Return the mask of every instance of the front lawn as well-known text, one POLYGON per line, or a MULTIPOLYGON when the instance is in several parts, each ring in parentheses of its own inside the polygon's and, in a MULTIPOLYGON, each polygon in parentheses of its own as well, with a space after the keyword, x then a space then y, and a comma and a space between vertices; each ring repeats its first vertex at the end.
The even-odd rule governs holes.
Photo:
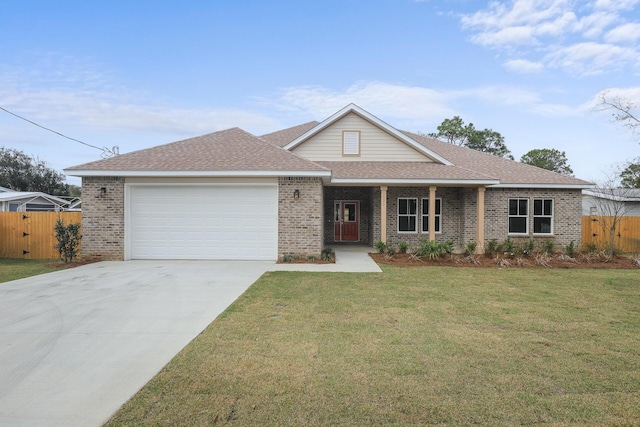
POLYGON ((37 260, 0 258, 0 283, 23 278, 51 272, 65 267, 64 265, 57 260, 37 260))
POLYGON ((385 265, 383 274, 360 274, 268 272, 170 363, 114 416, 109 425, 327 425, 512 425, 535 424, 572 425, 635 425, 640 419, 640 270, 477 269, 437 267, 399 268, 385 265))

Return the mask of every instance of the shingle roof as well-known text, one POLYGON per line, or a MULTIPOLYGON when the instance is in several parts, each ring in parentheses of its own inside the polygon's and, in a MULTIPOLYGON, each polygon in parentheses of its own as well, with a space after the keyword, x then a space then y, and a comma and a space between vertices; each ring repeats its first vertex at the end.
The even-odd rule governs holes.
POLYGON ((461 185, 464 181, 473 182, 483 182, 489 184, 498 184, 497 179, 488 175, 454 166, 441 164, 433 162, 344 162, 323 162, 318 163, 332 171, 332 180, 356 179, 369 180, 423 180, 442 181, 451 180, 461 185))
POLYGON ((590 182, 561 174, 544 169, 470 149, 465 147, 461 147, 431 138, 407 132, 403 132, 426 147, 446 158, 454 164, 459 167, 488 175, 500 180, 501 185, 510 184, 516 185, 520 184, 527 185, 541 184, 548 185, 590 185, 590 182))
POLYGON ((319 124, 319 122, 315 121, 310 122, 306 123, 285 129, 264 135, 260 136, 260 138, 266 141, 283 147, 303 134, 319 124))
POLYGON ((502 186, 590 186, 589 182, 463 147, 459 147, 445 142, 408 132, 401 133, 454 165, 447 165, 430 162, 313 162, 302 158, 282 148, 291 143, 321 123, 313 121, 257 137, 239 128, 234 128, 85 164, 66 169, 67 173, 81 176, 111 172, 119 174, 141 172, 169 173, 174 172, 196 173, 215 172, 246 172, 269 171, 275 174, 279 172, 315 172, 326 177, 330 172, 333 180, 424 180, 466 182, 498 183, 502 186))
POLYGON ((322 166, 301 158, 277 146, 270 144, 239 128, 230 129, 129 153, 68 168, 68 173, 87 171, 274 171, 326 171, 322 166))

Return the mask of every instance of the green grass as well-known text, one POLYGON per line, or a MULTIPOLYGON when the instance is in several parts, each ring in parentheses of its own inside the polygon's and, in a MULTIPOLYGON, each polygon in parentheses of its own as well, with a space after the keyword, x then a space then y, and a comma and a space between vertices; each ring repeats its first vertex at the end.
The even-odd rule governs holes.
POLYGON ((640 270, 524 270, 416 267, 403 269, 384 266, 384 274, 340 274, 268 272, 170 363, 114 416, 109 425, 240 425, 244 426, 365 425, 639 425, 640 413, 640 270))
POLYGON ((23 278, 51 272, 63 268, 63 266, 57 267, 51 266, 61 262, 58 260, 40 260, 16 259, 0 258, 0 283, 23 278))

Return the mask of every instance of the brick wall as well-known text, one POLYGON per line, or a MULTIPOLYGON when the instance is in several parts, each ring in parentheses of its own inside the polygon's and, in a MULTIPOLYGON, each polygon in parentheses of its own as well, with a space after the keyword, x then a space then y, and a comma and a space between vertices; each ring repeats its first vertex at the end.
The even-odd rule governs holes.
POLYGON ((323 218, 323 186, 320 178, 291 177, 280 177, 279 181, 278 212, 278 256, 291 255, 319 256, 323 248, 324 241, 323 218), (299 190, 300 194, 298 199, 294 198, 294 190, 299 190))
POLYGON ((86 258, 98 258, 102 260, 122 260, 124 256, 124 178, 118 177, 83 177, 82 182, 82 240, 81 257, 86 258), (103 187, 107 190, 104 194, 99 190, 103 187))
MULTIPOLYGON (((407 242, 411 248, 415 248, 423 240, 429 239, 428 232, 422 232, 422 198, 429 198, 429 187, 389 187, 387 194, 387 243, 397 246, 399 242, 407 242), (418 204, 417 233, 398 233, 397 210, 398 198, 418 198, 418 204)), ((457 245, 463 244, 461 232, 465 210, 462 201, 464 192, 459 188, 442 187, 436 189, 436 198, 442 198, 441 233, 435 233, 436 241, 443 241, 452 240, 457 245)), ((378 230, 377 239, 380 235, 378 230)))
POLYGON ((517 241, 528 240, 533 237, 537 240, 553 239, 559 246, 565 246, 574 241, 576 247, 580 247, 581 241, 582 201, 581 190, 553 189, 518 189, 488 188, 485 197, 485 237, 487 241, 494 239, 502 241, 508 237, 508 198, 529 198, 529 233, 525 236, 509 236, 512 240, 517 241), (547 236, 533 234, 533 198, 554 199, 554 234, 547 236))

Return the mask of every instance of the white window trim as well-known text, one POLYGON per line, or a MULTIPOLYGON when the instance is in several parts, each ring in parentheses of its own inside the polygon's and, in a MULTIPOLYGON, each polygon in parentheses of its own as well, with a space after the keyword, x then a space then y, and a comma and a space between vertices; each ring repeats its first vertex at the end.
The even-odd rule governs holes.
POLYGON ((344 130, 343 133, 342 156, 360 156, 361 150, 361 132, 352 130, 344 130), (355 151, 353 146, 355 143, 355 151), (350 139, 355 137, 355 140, 350 139))
POLYGON ((538 236, 554 236, 554 228, 555 206, 555 202, 553 198, 533 198, 533 205, 533 235, 538 236), (551 228, 550 233, 535 233, 535 218, 550 218, 551 228), (550 200, 552 205, 551 206, 551 215, 544 215, 544 201, 550 200), (535 201, 542 201, 542 210, 543 214, 539 215, 535 214, 535 201))
POLYGON ((418 214, 419 210, 418 203, 418 198, 412 197, 399 197, 397 200, 397 234, 418 234, 418 228, 419 230, 418 221, 418 214), (415 217, 415 231, 400 231, 400 217, 402 216, 411 217, 415 217), (415 214, 400 214, 400 200, 414 200, 416 205, 415 214))
MULTIPOLYGON (((424 224, 428 224, 428 217, 428 213, 424 213, 424 202, 429 200, 429 198, 421 198, 421 204, 422 210, 421 217, 422 223, 420 228, 420 232, 424 234, 428 234, 429 232, 424 230, 424 224)), ((442 234, 442 198, 436 196, 436 201, 440 201, 440 213, 435 215, 435 217, 440 219, 439 223, 440 227, 440 230, 436 230, 434 234, 442 234)))
POLYGON ((509 198, 508 201, 507 211, 508 215, 508 220, 507 225, 508 231, 508 235, 518 236, 522 236, 529 235, 529 218, 530 202, 529 198, 519 198, 509 198), (516 201, 527 200, 527 211, 525 215, 511 215, 509 212, 510 204, 512 200, 518 200, 516 201), (526 222, 526 231, 521 233, 517 232, 511 232, 509 229, 509 222, 510 218, 525 218, 526 222))

